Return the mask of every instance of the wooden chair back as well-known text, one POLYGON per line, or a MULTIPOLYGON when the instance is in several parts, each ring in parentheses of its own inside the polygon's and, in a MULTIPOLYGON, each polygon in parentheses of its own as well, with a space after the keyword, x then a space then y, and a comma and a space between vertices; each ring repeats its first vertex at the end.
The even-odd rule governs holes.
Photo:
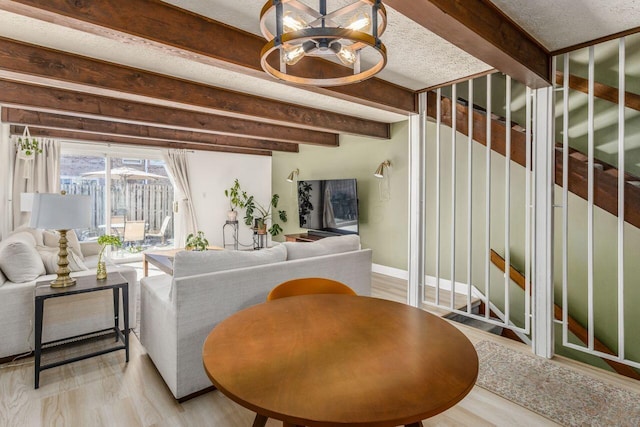
POLYGON ((271 290, 267 297, 267 301, 293 296, 313 294, 337 294, 356 295, 355 291, 343 283, 331 279, 311 277, 313 278, 300 278, 287 281, 280 284, 271 290))

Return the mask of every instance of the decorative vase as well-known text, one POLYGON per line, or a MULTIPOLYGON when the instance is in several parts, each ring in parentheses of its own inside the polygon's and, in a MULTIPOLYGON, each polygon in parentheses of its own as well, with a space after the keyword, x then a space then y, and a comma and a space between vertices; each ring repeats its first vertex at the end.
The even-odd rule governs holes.
POLYGON ((107 275, 106 264, 104 261, 100 261, 97 265, 97 269, 96 276, 98 280, 103 280, 107 278, 107 275))
POLYGON ((237 219, 237 211, 233 210, 229 210, 227 213, 228 220, 231 221, 236 221, 237 219))

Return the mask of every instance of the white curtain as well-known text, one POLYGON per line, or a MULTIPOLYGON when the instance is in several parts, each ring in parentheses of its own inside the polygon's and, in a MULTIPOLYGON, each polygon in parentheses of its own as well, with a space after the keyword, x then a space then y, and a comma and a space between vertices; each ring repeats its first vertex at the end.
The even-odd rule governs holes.
POLYGON ((20 194, 37 192, 42 193, 52 193, 60 191, 60 143, 54 140, 41 138, 35 138, 39 143, 42 153, 37 153, 30 158, 26 158, 20 154, 17 139, 14 135, 12 139, 14 150, 14 164, 12 189, 13 211, 13 229, 28 223, 30 214, 27 212, 21 212, 20 199, 20 194))
POLYGON ((184 247, 186 236, 190 233, 196 233, 198 228, 195 212, 192 201, 191 191, 189 183, 187 154, 187 150, 172 150, 165 152, 165 163, 167 171, 171 178, 177 193, 178 208, 177 213, 178 218, 175 236, 175 243, 176 247, 184 247))

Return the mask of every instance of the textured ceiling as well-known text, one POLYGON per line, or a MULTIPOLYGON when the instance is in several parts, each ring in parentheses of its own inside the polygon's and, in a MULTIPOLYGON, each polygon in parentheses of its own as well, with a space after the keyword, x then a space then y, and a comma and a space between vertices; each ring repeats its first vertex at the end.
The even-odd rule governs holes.
POLYGON ((640 1, 636 0, 524 0, 490 0, 494 4, 539 42, 550 51, 553 51, 573 46, 613 34, 639 27, 640 23, 640 1))
MULTIPOLYGON (((122 64, 202 83, 293 103, 385 122, 404 120, 404 116, 283 84, 266 76, 262 78, 249 76, 167 53, 149 46, 133 43, 124 38, 117 41, 52 23, 0 11, 0 36, 122 64)), ((579 8, 575 0, 491 0, 548 49, 553 50, 583 42, 640 25, 640 0, 581 0, 579 8)), ((489 66, 430 32, 410 19, 387 7, 389 14, 389 26, 382 39, 388 50, 388 65, 377 77, 413 90, 417 90, 448 82, 491 69, 489 66)), ((259 14, 264 0, 166 0, 165 2, 255 34, 259 34, 259 14)), ((315 5, 315 0, 303 0, 315 5)), ((334 0, 342 3, 348 0, 334 0)), ((203 37, 216 37, 212 34, 203 37)))
MULTIPOLYGON (((418 90, 489 70, 491 67, 430 32, 415 22, 387 6, 388 16, 388 28, 381 38, 388 50, 388 63, 384 70, 379 73, 377 77, 414 90, 418 90)), ((238 2, 223 0, 165 0, 165 2, 196 13, 261 36, 259 25, 259 15, 265 0, 245 0, 238 2)), ((330 10, 352 2, 352 0, 328 1, 330 10)), ((317 8, 317 0, 305 2, 317 8)))

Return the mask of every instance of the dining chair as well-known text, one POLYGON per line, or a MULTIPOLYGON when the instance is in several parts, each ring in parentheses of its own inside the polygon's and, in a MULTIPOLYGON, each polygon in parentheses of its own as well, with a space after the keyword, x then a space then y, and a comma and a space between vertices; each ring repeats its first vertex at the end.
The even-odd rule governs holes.
POLYGON ((331 279, 314 277, 308 278, 299 278, 290 280, 282 283, 273 288, 267 296, 267 301, 293 296, 313 294, 337 294, 356 295, 355 291, 346 285, 340 282, 331 279))
POLYGON ((147 233, 146 236, 147 239, 152 238, 160 238, 161 240, 161 244, 164 245, 165 241, 165 234, 168 226, 171 219, 171 215, 167 215, 164 219, 160 228, 160 230, 156 233, 147 233))
POLYGON ((126 244, 128 242, 132 242, 144 241, 145 237, 145 230, 146 224, 144 220, 142 221, 127 221, 124 225, 124 231, 123 244, 126 244))

